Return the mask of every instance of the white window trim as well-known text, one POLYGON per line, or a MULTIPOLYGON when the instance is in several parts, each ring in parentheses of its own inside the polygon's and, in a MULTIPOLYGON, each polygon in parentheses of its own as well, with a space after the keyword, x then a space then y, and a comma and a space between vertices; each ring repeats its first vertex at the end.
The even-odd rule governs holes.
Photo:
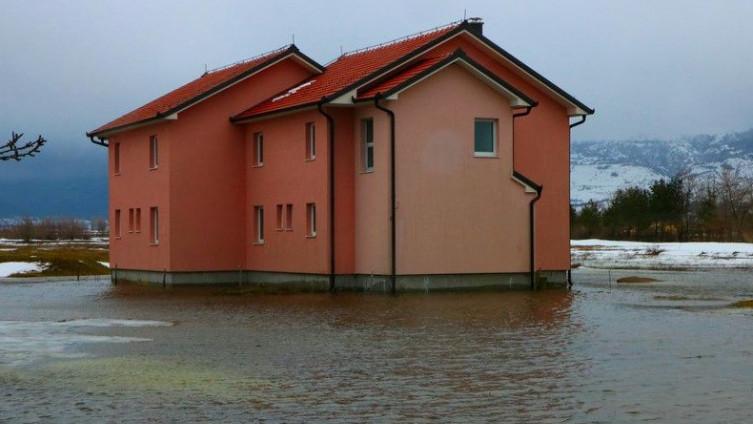
POLYGON ((494 158, 498 157, 498 148, 497 129, 498 123, 497 119, 491 118, 474 118, 474 133, 473 137, 474 157, 489 158, 494 158), (493 152, 480 152, 476 151, 475 140, 475 123, 480 121, 492 123, 492 138, 493 152))

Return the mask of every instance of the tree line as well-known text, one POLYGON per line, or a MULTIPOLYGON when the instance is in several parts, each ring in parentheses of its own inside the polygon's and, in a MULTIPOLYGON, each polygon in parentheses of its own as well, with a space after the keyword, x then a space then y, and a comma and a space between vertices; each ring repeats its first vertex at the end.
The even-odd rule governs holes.
POLYGON ((90 222, 85 221, 73 218, 46 218, 38 220, 27 217, 21 219, 16 222, 4 226, 0 226, 0 238, 16 239, 28 243, 34 240, 56 241, 61 240, 89 240, 92 236, 99 237, 106 237, 108 232, 107 222, 103 219, 96 219, 90 222))
POLYGON ((601 203, 591 200, 578 209, 571 206, 571 233, 573 238, 606 238, 619 240, 666 241, 753 241, 753 179, 737 169, 725 168, 718 173, 700 176, 684 172, 668 179, 660 179, 652 182, 648 188, 633 186, 617 190, 607 202, 601 203))

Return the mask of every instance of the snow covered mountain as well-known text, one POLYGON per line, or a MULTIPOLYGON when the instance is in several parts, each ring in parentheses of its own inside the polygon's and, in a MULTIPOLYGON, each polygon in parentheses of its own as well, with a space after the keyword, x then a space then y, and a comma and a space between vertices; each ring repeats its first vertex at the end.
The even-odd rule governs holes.
POLYGON ((696 175, 700 175, 717 172, 725 167, 740 168, 742 172, 753 174, 753 129, 747 131, 717 136, 702 135, 675 140, 633 140, 611 141, 573 141, 571 148, 571 200, 574 205, 579 205, 591 199, 598 201, 607 200, 616 189, 630 185, 648 186, 653 180, 670 177, 686 170, 696 175))

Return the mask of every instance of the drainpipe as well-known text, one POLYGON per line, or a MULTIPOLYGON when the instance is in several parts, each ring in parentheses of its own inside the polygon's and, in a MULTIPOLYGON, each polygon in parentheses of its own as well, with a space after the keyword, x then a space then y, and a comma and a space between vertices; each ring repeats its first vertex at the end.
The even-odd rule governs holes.
POLYGON ((374 97, 374 104, 376 108, 385 112, 389 116, 390 124, 390 253, 391 257, 390 270, 391 290, 392 294, 396 294, 396 204, 396 200, 395 153, 395 115, 393 111, 381 105, 379 101, 383 98, 381 92, 374 97))
POLYGON ((535 269, 535 204, 540 198, 543 190, 543 186, 534 187, 537 193, 529 204, 529 227, 530 249, 529 255, 530 273, 530 286, 531 290, 535 290, 536 286, 535 269))
POLYGON ((330 264, 329 287, 331 293, 335 291, 335 228, 335 169, 334 164, 335 154, 334 149, 335 127, 335 122, 333 117, 323 110, 323 105, 327 99, 323 98, 317 105, 317 110, 327 119, 328 139, 328 145, 329 167, 328 171, 329 181, 329 216, 330 264))
MULTIPOLYGON (((530 180, 526 183, 536 190, 536 195, 529 203, 529 258, 530 287, 532 291, 536 288, 535 267, 535 204, 541 197, 543 186, 535 184, 530 180)), ((513 141, 513 170, 515 163, 515 131, 515 119, 529 115, 531 111, 537 104, 526 107, 523 112, 512 115, 513 121, 512 135, 513 141)))

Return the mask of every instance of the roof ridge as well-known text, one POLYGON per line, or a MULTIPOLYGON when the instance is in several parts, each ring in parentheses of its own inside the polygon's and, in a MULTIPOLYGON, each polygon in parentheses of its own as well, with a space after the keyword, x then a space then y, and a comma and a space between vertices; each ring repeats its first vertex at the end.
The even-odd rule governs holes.
POLYGON ((258 54, 254 56, 237 61, 233 63, 207 70, 202 76, 207 74, 212 73, 230 68, 236 66, 249 63, 260 59, 269 56, 276 54, 281 53, 295 46, 294 44, 290 43, 281 47, 258 54))
POLYGON ((388 41, 357 49, 345 52, 335 59, 331 63, 343 57, 351 56, 389 46, 417 38, 425 35, 430 34, 458 26, 466 22, 472 22, 481 18, 469 18, 467 19, 457 20, 449 23, 411 34, 393 39, 388 41))

